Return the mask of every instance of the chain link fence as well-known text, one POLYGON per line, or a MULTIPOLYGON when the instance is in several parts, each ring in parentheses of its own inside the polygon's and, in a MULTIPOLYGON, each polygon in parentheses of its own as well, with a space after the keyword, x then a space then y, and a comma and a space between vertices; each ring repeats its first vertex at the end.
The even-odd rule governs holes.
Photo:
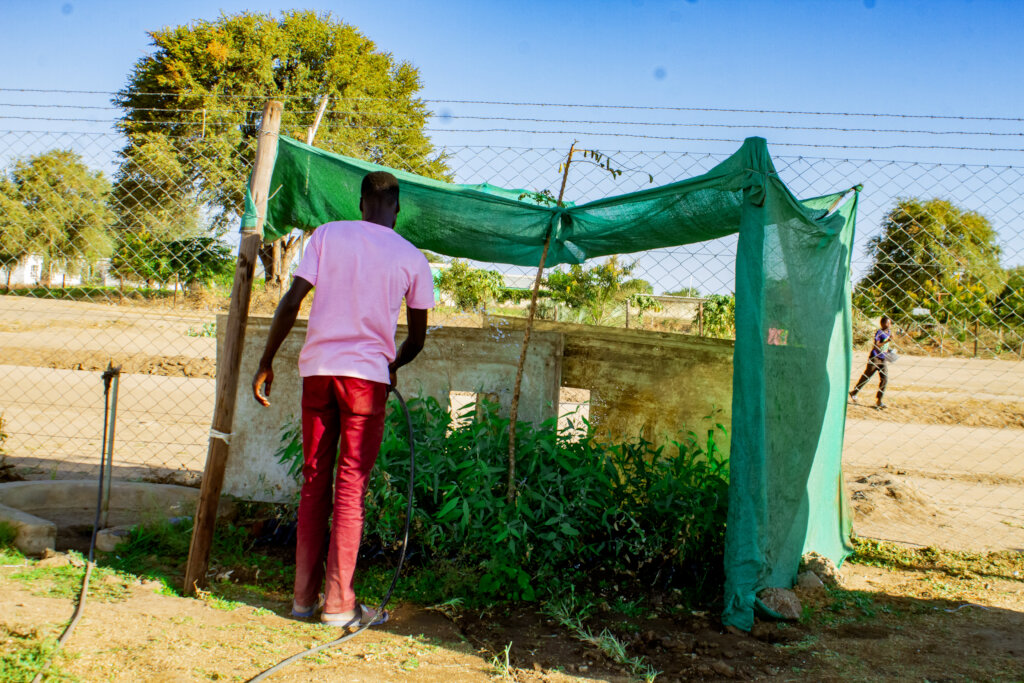
MULTIPOLYGON (((94 474, 99 459, 103 401, 100 373, 109 362, 122 367, 114 464, 116 477, 185 483, 198 482, 205 458, 216 376, 215 315, 227 309, 237 238, 231 212, 208 207, 203 188, 226 182, 215 159, 194 160, 187 175, 161 155, 185 153, 186 147, 137 149, 127 156, 121 132, 36 132, 0 130, 0 360, 3 472, 29 478, 69 478, 94 474)), ((876 376, 849 408, 843 464, 859 534, 917 544, 981 550, 1024 546, 1024 167, 792 156, 775 156, 778 173, 798 197, 817 196, 863 183, 853 263, 855 361, 851 389, 865 367, 881 314, 891 316, 898 361, 889 364, 885 409, 875 409, 876 376)), ((572 273, 565 266, 549 270, 539 315, 567 322, 730 337, 736 239, 711 242, 597 260, 572 273), (558 272, 605 286, 600 305, 584 305, 558 293, 558 272)), ((533 269, 435 259, 441 297, 432 325, 480 325, 483 315, 524 315, 533 269), (487 285, 460 297, 460 285, 479 270, 496 272, 487 285)), ((591 163, 573 164, 565 197, 578 203, 703 174, 726 157, 724 153, 601 149, 619 175, 591 163)), ((568 147, 445 145, 442 161, 455 182, 485 182, 532 192, 556 190, 568 147)), ((251 312, 269 315, 305 241, 297 234, 263 251, 251 312)), ((244 169, 250 157, 242 147, 229 166, 244 169)))

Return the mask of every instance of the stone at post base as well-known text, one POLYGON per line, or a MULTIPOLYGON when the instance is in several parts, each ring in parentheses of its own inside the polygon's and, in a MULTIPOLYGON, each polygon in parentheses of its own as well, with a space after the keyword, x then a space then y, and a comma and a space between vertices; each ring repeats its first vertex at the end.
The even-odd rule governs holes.
POLYGON ((781 588, 768 588, 761 591, 757 597, 764 607, 773 612, 783 619, 790 620, 799 620, 802 615, 802 605, 799 599, 792 590, 781 588))
POLYGON ((843 584, 843 577, 833 561, 815 552, 809 552, 802 557, 801 563, 799 569, 802 572, 808 571, 812 572, 822 581, 825 586, 832 587, 841 587, 843 584))
POLYGON ((816 573, 808 570, 800 573, 797 580, 796 587, 803 590, 811 592, 824 590, 824 583, 816 573))

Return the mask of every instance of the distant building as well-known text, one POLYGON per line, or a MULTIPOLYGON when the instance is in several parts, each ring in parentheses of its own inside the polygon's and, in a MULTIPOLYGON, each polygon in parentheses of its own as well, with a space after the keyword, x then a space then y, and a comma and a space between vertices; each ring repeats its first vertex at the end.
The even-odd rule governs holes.
MULTIPOLYGON (((43 276, 44 256, 36 254, 30 254, 21 259, 13 268, 0 268, 0 285, 15 287, 32 287, 41 286, 43 276)), ((117 283, 117 279, 109 274, 110 259, 100 259, 90 266, 86 266, 79 274, 69 274, 60 269, 54 268, 50 275, 50 283, 51 287, 79 286, 83 284, 86 278, 96 285, 108 286, 117 283)))

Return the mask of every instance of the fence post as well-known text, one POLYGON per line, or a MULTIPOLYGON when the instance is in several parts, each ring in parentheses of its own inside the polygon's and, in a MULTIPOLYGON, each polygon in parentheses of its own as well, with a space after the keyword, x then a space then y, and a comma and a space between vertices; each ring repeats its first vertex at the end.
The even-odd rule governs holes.
POLYGON ((978 355, 978 347, 979 325, 979 321, 976 319, 974 327, 974 345, 973 355, 976 359, 978 355))
POLYGON ((703 337, 704 335, 703 331, 704 315, 704 304, 703 300, 698 302, 698 336, 703 337))
POLYGON ((272 171, 277 147, 283 104, 277 101, 268 101, 264 107, 252 176, 251 189, 258 216, 255 228, 243 228, 233 283, 223 354, 223 364, 218 369, 215 405, 207 457, 194 524, 184 581, 185 594, 194 593, 197 587, 205 582, 216 517, 229 449, 229 438, 233 420, 239 378, 241 357, 245 334, 255 266, 260 246, 272 171))

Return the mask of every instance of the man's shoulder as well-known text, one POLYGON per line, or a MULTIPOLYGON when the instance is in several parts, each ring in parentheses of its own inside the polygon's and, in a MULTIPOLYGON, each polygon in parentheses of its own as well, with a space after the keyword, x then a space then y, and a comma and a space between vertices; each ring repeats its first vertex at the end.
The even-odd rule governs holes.
POLYGON ((396 251, 396 255, 399 256, 408 263, 423 264, 428 263, 426 258, 420 250, 409 240, 392 229, 387 237, 396 251))

